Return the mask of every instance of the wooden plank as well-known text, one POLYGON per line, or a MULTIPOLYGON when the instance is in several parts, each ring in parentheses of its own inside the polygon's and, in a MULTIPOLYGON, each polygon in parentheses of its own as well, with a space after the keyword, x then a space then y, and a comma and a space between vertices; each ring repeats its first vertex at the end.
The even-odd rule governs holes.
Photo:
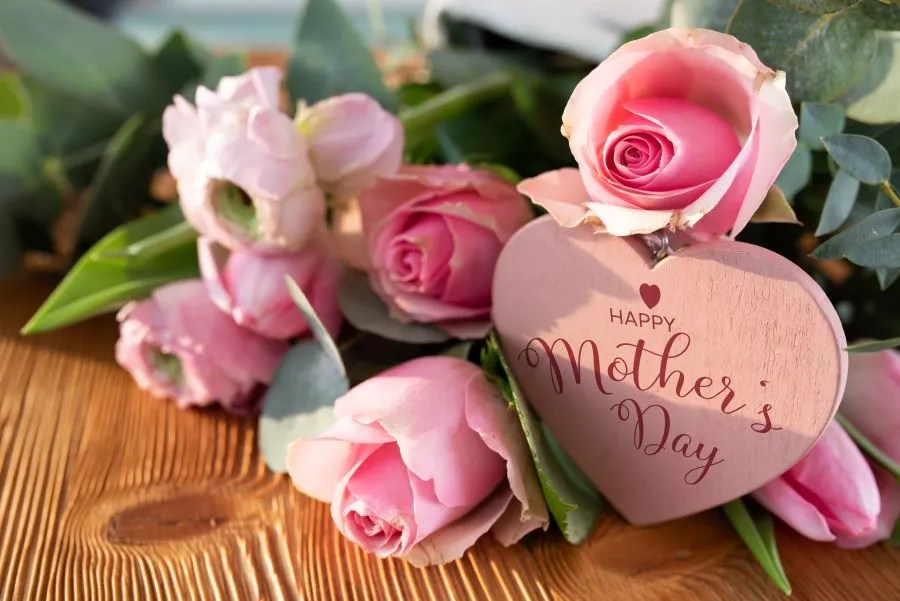
MULTIPOLYGON (((287 478, 268 473, 257 451, 254 425, 214 410, 184 412, 139 392, 112 358, 117 326, 109 316, 59 332, 22 340, 16 332, 55 283, 45 276, 29 275, 0 286, 0 480, 0 599, 323 599, 373 601, 396 599, 497 599, 546 601, 568 599, 781 599, 719 513, 711 512, 648 528, 635 528, 608 514, 587 544, 573 548, 554 535, 543 535, 508 550, 486 540, 459 561, 442 567, 415 569, 400 561, 381 561, 366 555, 342 539, 332 524, 327 506, 294 492, 287 478)), ((881 546, 854 553, 807 541, 781 526, 778 533, 785 565, 799 599, 900 599, 900 551, 881 546)))

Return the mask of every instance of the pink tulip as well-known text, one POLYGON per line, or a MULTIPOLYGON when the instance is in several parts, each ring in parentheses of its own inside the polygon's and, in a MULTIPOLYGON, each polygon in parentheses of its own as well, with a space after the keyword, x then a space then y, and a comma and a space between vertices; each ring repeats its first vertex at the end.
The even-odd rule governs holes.
MULTIPOLYGON (((850 355, 847 387, 840 411, 845 418, 878 448, 896 463, 900 464, 900 354, 893 349, 880 352, 850 355)), ((900 485, 896 478, 880 467, 873 466, 881 493, 882 508, 876 529, 869 536, 846 542, 843 546, 850 547, 864 546, 889 537, 900 516, 900 485)))
POLYGON ((879 490, 874 474, 865 457, 845 431, 836 423, 832 423, 810 452, 786 473, 756 491, 753 496, 762 504, 796 530, 808 538, 819 541, 836 541, 843 546, 852 546, 855 540, 869 540, 878 527, 878 519, 882 508, 879 490))
POLYGON ((120 337, 116 346, 116 360, 132 375, 139 387, 160 398, 169 397, 180 407, 203 406, 218 402, 229 412, 243 415, 255 413, 263 391, 288 348, 286 344, 261 337, 238 326, 212 303, 202 282, 197 279, 167 285, 158 289, 145 301, 128 303, 119 313, 120 337))
POLYGON ((708 234, 738 233, 749 222, 796 146, 794 132, 798 123, 785 87, 785 74, 765 67, 751 48, 729 35, 707 30, 669 29, 626 44, 611 55, 577 86, 564 112, 562 131, 579 166, 550 172, 522 182, 518 189, 544 208, 567 228, 586 222, 616 235, 646 234, 667 227, 678 230, 690 227, 708 234))
POLYGON ((279 110, 279 83, 282 75, 275 67, 254 68, 241 76, 222 78, 216 92, 199 86, 196 95, 196 108, 179 95, 163 115, 163 134, 169 146, 169 168, 176 180, 182 209, 188 221, 202 234, 231 249, 251 248, 257 252, 278 253, 299 250, 324 222, 325 206, 323 193, 316 183, 315 173, 308 157, 306 143, 290 118, 279 110))
POLYGON ((494 270, 499 253, 512 234, 533 216, 528 203, 508 184, 488 171, 474 171, 464 165, 454 166, 404 166, 392 177, 383 179, 362 193, 359 202, 368 255, 370 280, 375 290, 388 305, 395 319, 408 322, 434 323, 452 335, 463 338, 482 338, 490 328, 491 289, 494 270))
POLYGON ((381 557, 403 557, 417 565, 444 563, 458 558, 489 530, 504 546, 514 543, 528 532, 548 525, 548 515, 528 450, 514 413, 477 366, 458 359, 436 356, 412 360, 360 384, 335 403, 336 421, 330 429, 312 440, 297 440, 288 447, 287 467, 297 489, 308 495, 331 504, 332 517, 341 533, 362 548, 381 557))
POLYGON ((329 194, 339 198, 353 197, 380 177, 393 175, 401 164, 404 146, 404 135, 402 125, 396 117, 386 111, 372 98, 364 94, 354 93, 329 98, 310 106, 301 105, 298 112, 297 121, 300 130, 307 139, 310 155, 320 186, 329 194))
POLYGON ((341 326, 342 318, 337 301, 338 289, 342 268, 321 234, 300 251, 292 254, 263 255, 248 251, 231 251, 207 238, 200 238, 198 245, 201 271, 211 299, 239 325, 269 338, 287 339, 308 334, 309 326, 288 293, 285 277, 289 276, 299 285, 309 299, 317 314, 331 334, 336 337, 341 326))

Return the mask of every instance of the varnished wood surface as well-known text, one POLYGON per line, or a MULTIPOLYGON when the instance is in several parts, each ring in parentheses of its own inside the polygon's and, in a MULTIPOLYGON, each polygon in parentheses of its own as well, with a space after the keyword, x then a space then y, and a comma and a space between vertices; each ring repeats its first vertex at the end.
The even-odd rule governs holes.
MULTIPOLYGON (((593 600, 598 599, 781 599, 719 513, 711 512, 651 528, 633 528, 608 514, 587 543, 573 548, 551 534, 507 550, 485 540, 457 563, 420 570, 399 561, 378 561, 339 538, 325 505, 305 498, 292 489, 287 478, 268 473, 257 451, 254 425, 215 410, 184 412, 139 392, 113 361, 114 321, 109 315, 66 330, 25 340, 16 332, 55 283, 46 276, 29 275, 0 286, 0 554, 0 599, 322 599, 375 601, 405 599, 593 600)), ((778 533, 784 562, 798 599, 900 600, 900 551, 882 546, 851 553, 807 541, 782 527, 778 533)))

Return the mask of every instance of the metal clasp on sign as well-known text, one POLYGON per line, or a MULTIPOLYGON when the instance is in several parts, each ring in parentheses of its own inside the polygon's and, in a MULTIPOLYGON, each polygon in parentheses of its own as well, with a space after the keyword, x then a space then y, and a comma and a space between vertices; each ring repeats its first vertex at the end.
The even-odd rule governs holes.
POLYGON ((650 250, 656 264, 667 256, 675 252, 671 247, 667 230, 663 229, 643 236, 644 241, 650 250))

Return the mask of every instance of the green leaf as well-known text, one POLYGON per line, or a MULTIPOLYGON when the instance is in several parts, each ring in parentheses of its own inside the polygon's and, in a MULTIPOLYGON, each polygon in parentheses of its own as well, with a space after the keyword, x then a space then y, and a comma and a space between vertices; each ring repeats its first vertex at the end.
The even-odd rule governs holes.
POLYGON ((797 144, 795 149, 788 161, 778 176, 775 183, 782 191, 787 199, 791 199, 800 191, 804 189, 810 181, 812 174, 812 154, 809 147, 801 140, 797 144))
POLYGON ((817 259, 838 259, 845 258, 852 249, 873 239, 889 235, 900 226, 900 207, 876 212, 846 230, 839 233, 822 244, 813 251, 810 256, 817 259))
POLYGON ((862 5, 863 12, 869 17, 877 28, 883 30, 896 30, 900 29, 900 7, 896 3, 888 4, 879 0, 863 0, 862 5))
POLYGON ((345 275, 340 287, 338 301, 341 310, 348 322, 358 329, 391 340, 416 344, 425 344, 445 342, 450 338, 447 334, 433 325, 399 321, 391 317, 389 309, 381 299, 372 291, 366 274, 356 271, 348 271, 345 275))
POLYGON ((843 132, 845 122, 845 116, 843 108, 838 105, 814 102, 804 102, 801 106, 801 115, 798 135, 812 150, 820 150, 824 148, 821 138, 843 132))
POLYGON ((718 31, 725 31, 735 11, 740 4, 740 0, 673 0, 671 10, 671 23, 673 27, 683 27, 712 29, 718 31))
POLYGON ((41 156, 37 136, 29 124, 16 121, 0 121, 0 180, 0 202, 9 203, 13 199, 20 198, 37 188, 41 173, 41 156))
POLYGON ((900 465, 896 462, 869 439, 854 425, 844 416, 838 412, 836 419, 857 445, 861 449, 874 461, 889 472, 896 478, 900 479, 900 465))
POLYGON ((859 181, 872 185, 879 185, 881 181, 889 179, 891 175, 891 160, 887 151, 880 143, 873 139, 865 136, 853 134, 837 134, 823 138, 823 142, 828 152, 839 166, 859 181))
POLYGON ((602 507, 600 496, 583 475, 573 479, 569 474, 578 468, 569 459, 561 460, 557 453, 562 453, 562 449, 546 439, 541 424, 528 403, 513 376, 499 345, 496 335, 492 333, 483 354, 482 364, 489 378, 498 384, 505 398, 515 410, 522 426, 525 437, 535 463, 535 467, 547 506, 567 541, 576 544, 585 540, 593 529, 602 507))
POLYGON ((15 73, 10 72, 6 73, 0 73, 0 119, 10 119, 14 120, 23 119, 28 116, 27 95, 20 79, 15 73))
POLYGON ((830 187, 815 235, 820 236, 834 232, 847 220, 854 206, 860 187, 860 181, 841 168, 837 173, 830 187))
POLYGON ((869 341, 857 343, 850 345, 846 348, 847 352, 852 353, 862 353, 877 352, 895 348, 900 346, 900 338, 893 338, 891 339, 876 341, 869 341))
POLYGON ((382 75, 375 62, 372 53, 347 16, 335 0, 308 0, 295 35, 292 53, 288 68, 287 87, 294 102, 301 100, 313 103, 331 96, 352 92, 366 93, 377 100, 388 110, 396 110, 396 99, 383 82, 382 75))
POLYGON ((888 268, 878 268, 876 273, 881 289, 886 290, 894 284, 900 277, 900 268, 896 268, 892 269, 888 268))
POLYGON ((722 506, 723 510, 731 523, 755 558, 767 574, 780 590, 787 595, 791 595, 791 586, 781 563, 776 544, 772 516, 766 512, 762 518, 754 519, 743 501, 739 498, 722 506))
POLYGON ((156 110, 167 100, 158 80, 158 74, 152 60, 138 45, 119 31, 61 3, 48 0, 4 0, 0 5, 0 44, 22 72, 51 86, 87 101, 101 110, 113 110, 124 116, 141 109, 156 110))
POLYGON ((804 12, 822 15, 839 11, 857 4, 860 0, 770 0, 775 4, 800 12, 804 12))
POLYGON ((22 334, 33 334, 63 327, 102 313, 115 310, 127 302, 145 297, 156 288, 173 281, 199 276, 195 243, 186 244, 157 255, 148 260, 128 257, 124 250, 131 245, 181 223, 183 218, 177 206, 173 206, 118 228, 103 238, 80 259, 22 330, 22 334))
POLYGON ((78 240, 79 246, 85 246, 100 238, 118 225, 135 217, 149 196, 149 184, 156 166, 151 151, 161 131, 161 122, 157 119, 149 119, 136 114, 123 125, 105 149, 91 187, 91 191, 79 225, 78 240))
POLYGON ((283 359, 268 388, 259 420, 259 448, 269 468, 276 472, 282 473, 286 471, 286 450, 290 442, 299 438, 312 438, 328 428, 335 420, 333 410, 334 402, 350 389, 345 367, 335 344, 300 287, 288 276, 285 280, 291 295, 313 332, 315 339, 302 341, 293 347, 283 359))
POLYGON ((243 54, 235 53, 230 53, 225 55, 213 58, 207 63, 200 81, 200 84, 212 89, 216 88, 219 82, 223 77, 239 75, 247 70, 247 63, 246 58, 243 54))
POLYGON ((762 0, 742 0, 730 21, 727 31, 755 49, 764 64, 786 72, 788 91, 794 101, 828 101, 836 99, 853 86, 867 69, 875 54, 877 43, 872 23, 857 5, 839 12, 823 15, 800 12, 762 0))
MULTIPOLYGON (((875 124, 888 124, 900 121, 900 104, 896 100, 900 94, 900 32, 877 32, 878 45, 875 56, 870 66, 858 83, 842 97, 841 102, 847 106, 847 115, 858 121, 875 124)), ((900 6, 893 11, 900 13, 900 6)))
POLYGON ((900 234, 893 234, 871 240, 851 249, 847 254, 847 259, 858 265, 874 268, 893 268, 900 267, 900 234))
POLYGON ((204 70, 206 57, 201 49, 181 30, 174 30, 162 42, 152 58, 166 92, 170 95, 180 91, 190 82, 196 81, 202 74, 204 70))

